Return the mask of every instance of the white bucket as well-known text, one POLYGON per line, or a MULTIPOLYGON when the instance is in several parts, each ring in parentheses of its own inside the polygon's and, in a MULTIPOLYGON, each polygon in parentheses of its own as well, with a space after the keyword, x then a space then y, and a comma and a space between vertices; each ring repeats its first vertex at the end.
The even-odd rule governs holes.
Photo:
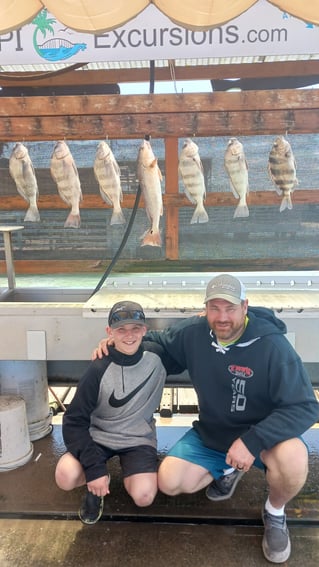
POLYGON ((23 465, 29 461, 33 452, 33 446, 30 440, 26 414, 26 405, 24 399, 20 396, 0 396, 0 472, 11 470, 23 465))
POLYGON ((10 361, 0 360, 0 395, 21 395, 25 401, 28 426, 31 442, 39 439, 51 432, 52 428, 51 422, 52 416, 49 405, 48 384, 47 376, 46 361, 10 361))

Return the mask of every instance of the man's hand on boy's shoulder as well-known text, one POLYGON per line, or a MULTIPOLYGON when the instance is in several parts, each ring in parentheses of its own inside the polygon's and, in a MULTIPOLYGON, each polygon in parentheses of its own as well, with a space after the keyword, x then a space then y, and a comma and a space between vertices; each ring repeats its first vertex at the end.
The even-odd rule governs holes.
POLYGON ((113 345, 115 341, 111 338, 103 338, 105 339, 101 339, 97 347, 92 351, 91 358, 92 361, 98 358, 102 359, 103 355, 108 355, 109 353, 108 349, 108 345, 113 345))

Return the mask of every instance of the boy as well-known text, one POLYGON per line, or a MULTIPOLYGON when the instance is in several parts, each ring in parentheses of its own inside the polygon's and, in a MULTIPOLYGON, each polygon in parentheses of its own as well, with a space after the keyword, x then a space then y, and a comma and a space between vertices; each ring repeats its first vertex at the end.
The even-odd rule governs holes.
POLYGON ((58 462, 55 475, 57 484, 62 490, 71 490, 86 483, 87 489, 79 511, 80 520, 86 524, 95 524, 103 514, 104 498, 109 492, 110 477, 107 467, 107 461, 115 455, 119 456, 124 479, 125 488, 137 506, 149 506, 153 501, 157 492, 157 445, 155 423, 153 414, 159 406, 167 373, 180 372, 179 368, 161 346, 154 343, 141 342, 147 330, 143 308, 136 302, 122 301, 115 304, 110 311, 108 319, 107 334, 114 340, 114 346, 109 348, 109 354, 92 362, 79 382, 75 396, 64 414, 63 423, 63 437, 67 450, 58 462))

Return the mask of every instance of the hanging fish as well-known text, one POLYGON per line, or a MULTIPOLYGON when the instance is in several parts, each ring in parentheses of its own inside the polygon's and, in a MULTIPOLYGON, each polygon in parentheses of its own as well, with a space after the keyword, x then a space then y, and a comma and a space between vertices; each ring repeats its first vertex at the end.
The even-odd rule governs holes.
POLYGON ((246 199, 249 192, 248 175, 248 168, 242 143, 236 138, 231 138, 228 143, 224 157, 224 163, 226 171, 230 179, 230 183, 231 189, 236 199, 240 199, 234 213, 233 218, 241 218, 249 216, 249 211, 246 199))
POLYGON ((15 182, 17 190, 29 205, 29 207, 23 221, 36 222, 40 221, 40 216, 37 205, 37 199, 39 195, 35 171, 27 148, 21 143, 16 143, 9 159, 9 172, 15 182))
POLYGON ((198 145, 188 138, 184 143, 179 158, 179 165, 178 167, 179 173, 183 181, 186 195, 190 201, 192 203, 196 205, 190 224, 208 222, 209 218, 203 204, 206 194, 205 182, 204 178, 203 167, 199 154, 198 145))
POLYGON ((286 209, 292 209, 293 207, 291 197, 295 187, 298 183, 298 180, 296 176, 296 165, 294 156, 289 142, 282 136, 278 136, 274 141, 269 155, 268 168, 268 172, 278 194, 283 196, 279 211, 281 212, 286 209))
POLYGON ((80 228, 80 217, 79 204, 82 199, 82 193, 78 171, 68 145, 63 141, 58 141, 55 146, 51 158, 50 169, 52 177, 56 184, 58 192, 61 198, 67 205, 71 206, 71 210, 65 222, 64 227, 67 228, 80 228))
POLYGON ((99 186, 101 197, 107 203, 113 206, 113 211, 110 224, 112 225, 125 223, 125 219, 122 211, 120 202, 123 200, 120 177, 120 169, 116 161, 112 151, 108 144, 104 141, 102 141, 98 144, 94 164, 94 173, 99 186))
POLYGON ((160 247, 162 243, 159 226, 160 218, 163 213, 163 206, 161 186, 162 177, 161 172, 158 166, 158 162, 154 155, 150 142, 144 139, 139 149, 137 164, 137 172, 138 180, 140 184, 145 204, 146 212, 152 226, 143 234, 141 247, 147 245, 160 247))

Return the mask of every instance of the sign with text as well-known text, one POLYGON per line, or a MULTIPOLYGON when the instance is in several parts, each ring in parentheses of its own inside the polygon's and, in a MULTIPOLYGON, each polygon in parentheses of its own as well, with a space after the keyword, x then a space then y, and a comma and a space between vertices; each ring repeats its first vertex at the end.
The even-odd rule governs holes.
POLYGON ((93 34, 76 32, 60 23, 44 8, 31 22, 23 27, 0 36, 0 65, 18 65, 58 63, 106 62, 171 59, 212 58, 315 54, 319 53, 319 27, 297 19, 282 11, 264 0, 260 0, 248 10, 235 19, 207 31, 194 31, 186 29, 172 22, 152 4, 135 18, 120 27, 104 33, 93 34))

